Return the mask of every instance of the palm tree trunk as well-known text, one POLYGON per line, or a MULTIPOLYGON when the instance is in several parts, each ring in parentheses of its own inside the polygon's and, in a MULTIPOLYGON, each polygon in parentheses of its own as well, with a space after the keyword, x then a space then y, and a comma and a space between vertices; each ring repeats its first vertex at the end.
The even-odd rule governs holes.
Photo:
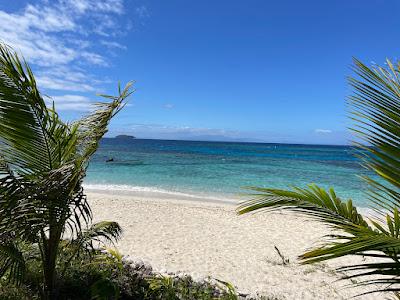
POLYGON ((44 247, 44 259, 43 263, 44 281, 44 296, 45 300, 50 300, 57 299, 57 295, 55 283, 56 283, 56 260, 57 260, 59 241, 60 243, 61 230, 55 226, 56 227, 51 226, 49 230, 49 239, 45 240, 44 247))

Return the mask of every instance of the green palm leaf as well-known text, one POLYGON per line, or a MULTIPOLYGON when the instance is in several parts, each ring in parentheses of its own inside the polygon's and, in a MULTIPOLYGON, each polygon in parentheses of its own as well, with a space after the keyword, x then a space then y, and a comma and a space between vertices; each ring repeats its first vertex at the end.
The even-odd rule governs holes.
MULTIPOLYGON (((82 182, 90 159, 97 149, 101 139, 107 131, 107 127, 111 119, 123 108, 126 98, 130 96, 132 83, 128 83, 124 89, 118 88, 118 96, 104 96, 112 101, 96 104, 97 109, 86 117, 72 124, 64 123, 57 114, 55 106, 48 108, 39 91, 33 74, 27 63, 8 47, 0 43, 0 231, 3 236, 14 235, 16 242, 35 244, 40 252, 42 263, 44 294, 46 298, 54 298, 57 259, 62 247, 66 246, 63 240, 65 235, 76 237, 75 242, 69 244, 85 248, 101 241, 113 241, 120 237, 121 231, 119 225, 113 222, 107 222, 96 224, 91 227, 92 213, 82 186, 82 182)), ((22 272, 22 263, 14 256, 11 248, 12 244, 2 243, 0 251, 0 271, 7 272, 11 277, 22 272)))
POLYGON ((0 153, 5 161, 17 167, 19 171, 26 172, 44 172, 52 169, 52 158, 51 154, 53 145, 53 141, 48 132, 49 115, 44 101, 36 87, 36 83, 31 70, 25 62, 21 62, 16 54, 6 46, 0 44, 0 116, 1 120, 0 127, 0 153))
POLYGON ((72 244, 78 244, 80 248, 91 249, 95 248, 93 244, 97 242, 100 243, 113 243, 119 240, 121 236, 122 232, 122 228, 120 227, 118 223, 110 221, 102 221, 97 223, 93 224, 87 229, 81 232, 72 242, 72 244))
POLYGON ((11 236, 3 234, 0 238, 0 277, 2 277, 6 274, 9 273, 8 279, 13 282, 17 284, 21 283, 24 278, 26 271, 26 265, 24 257, 22 251, 18 247, 11 237, 11 236))
POLYGON ((313 263, 348 255, 356 255, 374 258, 372 262, 341 267, 340 270, 352 272, 347 278, 356 277, 364 278, 360 285, 378 284, 384 287, 375 291, 400 291, 400 255, 400 219, 399 215, 400 197, 400 84, 399 78, 400 64, 393 65, 389 60, 386 68, 376 66, 371 68, 354 59, 354 71, 357 77, 348 79, 353 89, 353 95, 348 98, 351 111, 351 118, 354 122, 353 131, 358 138, 354 145, 358 148, 357 155, 362 161, 363 166, 375 173, 376 179, 365 175, 363 178, 369 186, 365 196, 370 200, 370 205, 379 217, 372 217, 367 220, 358 213, 351 200, 343 201, 337 197, 332 188, 329 193, 315 185, 310 185, 307 189, 295 188, 291 190, 283 190, 263 188, 250 188, 252 199, 244 202, 238 208, 238 213, 242 214, 259 210, 272 211, 279 209, 289 210, 309 216, 327 225, 333 229, 334 233, 328 236, 324 244, 299 256, 303 263, 313 263))
POLYGON ((68 258, 64 264, 64 268, 63 272, 65 272, 72 260, 81 255, 82 254, 91 257, 99 252, 99 248, 101 245, 112 244, 119 240, 122 234, 122 230, 118 223, 110 221, 101 221, 92 225, 84 231, 79 232, 77 236, 73 239, 67 241, 63 249, 67 253, 68 258))
POLYGON ((97 108, 93 113, 75 123, 78 128, 79 134, 79 143, 78 148, 82 157, 84 162, 86 163, 93 153, 97 150, 98 144, 101 139, 107 131, 108 122, 125 106, 125 101, 133 92, 132 87, 133 83, 132 81, 127 83, 124 89, 121 89, 120 84, 118 87, 119 96, 102 95, 98 95, 112 100, 110 103, 97 103, 95 104, 97 108))
POLYGON ((254 187, 250 189, 256 193, 252 193, 253 199, 242 203, 238 208, 238 213, 242 214, 261 209, 268 211, 273 211, 279 209, 288 209, 307 214, 314 218, 324 221, 334 228, 348 227, 349 232, 353 228, 361 226, 368 228, 368 224, 353 205, 351 200, 344 202, 337 197, 333 189, 328 192, 316 185, 310 185, 308 189, 295 188, 291 191, 285 190, 261 188, 254 187))
POLYGON ((399 150, 400 144, 400 83, 398 75, 399 71, 399 64, 395 67, 389 60, 387 61, 388 69, 379 67, 369 68, 356 59, 355 61, 355 73, 359 75, 359 79, 351 78, 350 83, 354 89, 354 93, 349 99, 349 103, 353 108, 351 117, 355 122, 353 130, 360 139, 368 144, 369 147, 357 142, 358 147, 363 150, 359 155, 362 159, 365 166, 369 169, 374 171, 381 179, 380 181, 367 177, 363 177, 369 185, 369 197, 375 209, 380 210, 382 209, 391 211, 400 205, 400 154, 399 150))

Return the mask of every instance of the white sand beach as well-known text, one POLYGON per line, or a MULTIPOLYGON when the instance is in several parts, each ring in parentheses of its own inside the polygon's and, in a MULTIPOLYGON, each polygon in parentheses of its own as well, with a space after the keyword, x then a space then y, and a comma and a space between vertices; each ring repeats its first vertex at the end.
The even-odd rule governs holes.
MULTIPOLYGON (((241 292, 248 293, 258 292, 267 296, 274 296, 278 299, 347 299, 353 296, 368 291, 364 288, 345 288, 351 281, 337 280, 342 276, 334 271, 335 266, 354 262, 353 258, 340 259, 332 262, 308 266, 299 265, 296 257, 308 248, 318 242, 329 231, 322 225, 291 214, 283 213, 266 214, 261 213, 236 216, 234 204, 193 201, 169 196, 146 193, 122 193, 89 191, 88 196, 96 220, 118 220, 124 231, 123 237, 117 246, 122 253, 136 259, 139 258, 149 263, 158 271, 184 272, 198 278, 209 276, 233 283, 241 292), (273 246, 278 247, 282 254, 290 260, 289 265, 284 265, 273 246)), ((385 299, 384 294, 373 294, 359 297, 358 299, 385 299)))

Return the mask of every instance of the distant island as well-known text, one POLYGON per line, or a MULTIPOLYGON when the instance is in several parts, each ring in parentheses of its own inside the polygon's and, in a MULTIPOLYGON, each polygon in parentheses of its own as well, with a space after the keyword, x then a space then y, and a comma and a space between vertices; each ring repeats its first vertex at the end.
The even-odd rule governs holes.
POLYGON ((135 139, 136 137, 129 135, 118 135, 114 137, 117 139, 135 139))

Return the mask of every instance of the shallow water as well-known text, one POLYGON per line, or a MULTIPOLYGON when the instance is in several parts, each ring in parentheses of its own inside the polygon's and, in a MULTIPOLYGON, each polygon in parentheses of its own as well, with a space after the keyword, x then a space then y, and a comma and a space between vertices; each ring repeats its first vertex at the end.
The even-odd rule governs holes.
POLYGON ((365 197, 363 191, 367 187, 356 175, 372 175, 359 165, 359 161, 353 155, 354 150, 347 146, 331 146, 243 143, 150 140, 135 139, 133 140, 105 138, 102 142, 99 150, 92 159, 85 182, 86 187, 94 189, 145 191, 154 191, 180 195, 184 194, 215 198, 236 198, 239 193, 246 192, 241 187, 248 186, 256 186, 282 188, 293 186, 305 187, 308 183, 315 183, 325 188, 334 187, 337 194, 343 198, 352 198, 359 206, 365 206, 365 197), (105 161, 111 158, 115 160, 111 162, 105 161))

